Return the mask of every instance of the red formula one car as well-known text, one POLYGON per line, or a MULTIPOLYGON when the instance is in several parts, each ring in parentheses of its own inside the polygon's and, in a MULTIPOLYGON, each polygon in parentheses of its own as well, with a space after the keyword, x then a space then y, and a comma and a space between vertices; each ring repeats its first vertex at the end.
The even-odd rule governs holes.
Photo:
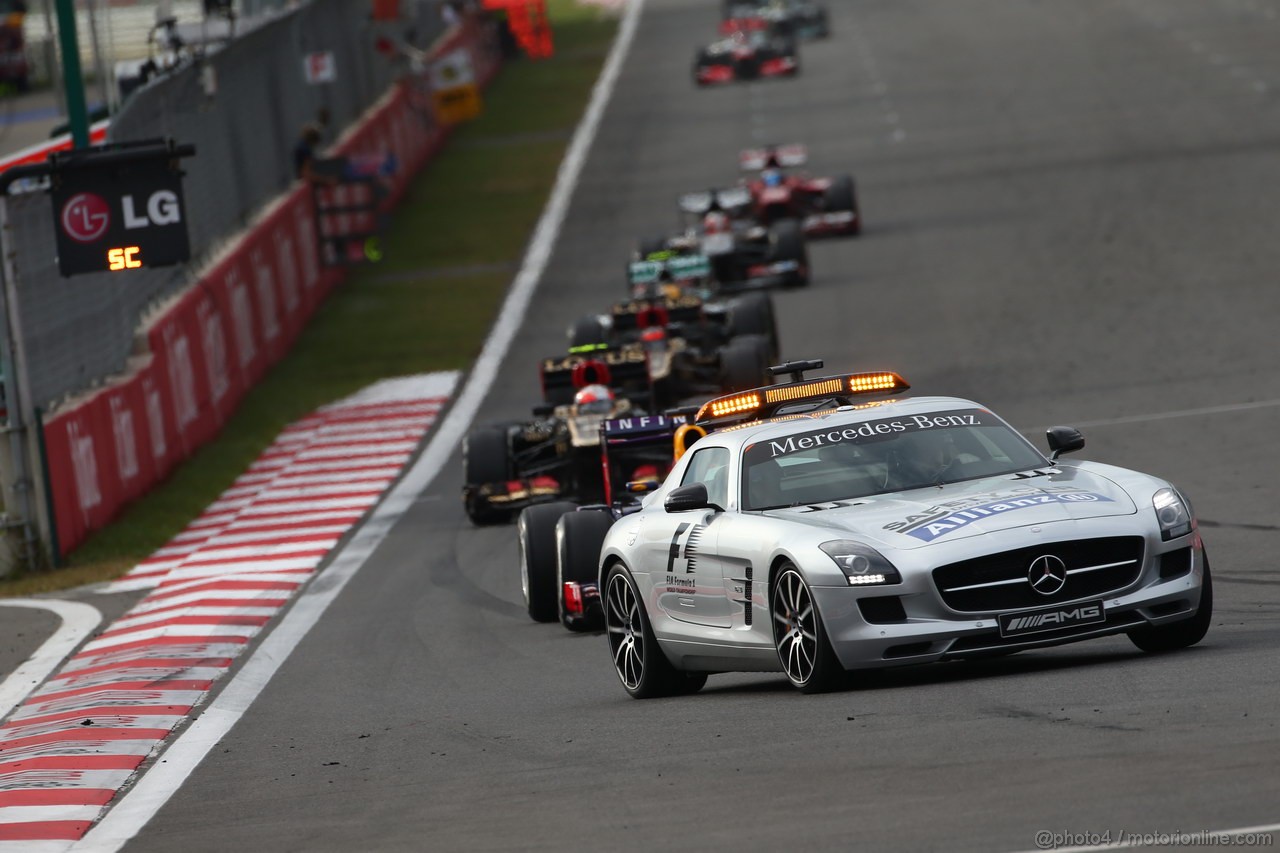
POLYGON ((860 234, 862 222, 852 176, 816 177, 803 172, 788 172, 787 169, 803 165, 808 160, 805 146, 792 144, 767 147, 742 151, 739 158, 741 169, 759 173, 742 182, 751 194, 754 218, 765 224, 787 219, 799 220, 802 224, 807 237, 860 234))
POLYGON ((750 19, 733 28, 729 35, 702 49, 696 58, 693 71, 695 82, 700 86, 720 84, 741 80, 794 76, 800 70, 796 38, 768 26, 758 19, 750 19))

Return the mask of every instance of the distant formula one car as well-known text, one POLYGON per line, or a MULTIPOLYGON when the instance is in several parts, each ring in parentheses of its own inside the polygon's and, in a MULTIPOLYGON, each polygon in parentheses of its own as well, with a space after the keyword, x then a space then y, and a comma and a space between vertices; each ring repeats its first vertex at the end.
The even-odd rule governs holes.
POLYGON ((744 150, 739 155, 741 170, 759 173, 742 184, 751 194, 753 218, 762 223, 770 223, 785 219, 798 219, 802 224, 807 237, 860 234, 862 222, 853 179, 850 175, 816 177, 800 172, 784 171, 807 163, 807 148, 793 144, 744 150))
MULTIPOLYGON (((641 345, 647 353, 655 399, 669 402, 754 387, 768 380, 767 366, 777 360, 778 338, 772 301, 767 294, 755 293, 722 302, 708 302, 696 294, 673 287, 674 293, 665 293, 655 281, 633 299, 615 304, 607 314, 583 316, 568 329, 572 352, 590 352, 593 345, 603 345, 608 352, 641 345)), ((650 272, 655 262, 634 264, 641 276, 650 272)))
POLYGON ((601 586, 611 658, 625 691, 638 698, 697 691, 711 672, 780 671, 802 692, 817 692, 845 685, 848 671, 1008 653, 1123 633, 1144 652, 1172 651, 1200 642, 1211 624, 1213 601, 1209 564, 1191 505, 1173 484, 1148 474, 1087 461, 1064 463, 1059 455, 1083 449, 1085 439, 1071 426, 1048 429, 1048 457, 992 412, 971 401, 947 397, 884 399, 909 387, 894 373, 854 373, 803 380, 803 372, 823 365, 818 360, 779 366, 793 381, 708 401, 688 426, 710 430, 678 461, 660 488, 647 494, 639 511, 623 517, 607 531, 600 556, 601 586))
POLYGON ((794 38, 772 27, 760 26, 748 26, 737 30, 702 49, 696 57, 693 70, 695 83, 700 86, 712 85, 765 78, 796 76, 800 68, 798 50, 794 38))
POLYGON ((701 255, 709 259, 711 278, 723 292, 776 286, 799 287, 809 284, 810 268, 804 232, 798 220, 780 220, 766 225, 756 222, 752 214, 752 198, 747 187, 732 188, 685 194, 680 200, 680 208, 686 223, 685 231, 669 237, 645 240, 640 244, 637 261, 686 255, 701 255))
POLYGON ((724 0, 722 8, 722 32, 732 31, 734 22, 755 19, 767 21, 784 31, 806 39, 826 38, 831 34, 828 10, 824 5, 806 0, 724 0))
POLYGON ((530 618, 544 622, 559 620, 571 631, 598 630, 603 627, 603 614, 600 608, 597 576, 600 547, 614 520, 639 509, 644 494, 657 488, 682 449, 684 414, 626 417, 605 421, 601 428, 599 461, 604 471, 604 500, 592 505, 581 506, 567 501, 530 506, 519 515, 518 530, 522 589, 530 618))

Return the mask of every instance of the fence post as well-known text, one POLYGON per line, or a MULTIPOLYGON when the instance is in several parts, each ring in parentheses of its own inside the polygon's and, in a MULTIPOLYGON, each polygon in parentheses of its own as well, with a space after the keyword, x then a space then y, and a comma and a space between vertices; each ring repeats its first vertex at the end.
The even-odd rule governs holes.
POLYGON ((0 191, 0 276, 3 280, 1 309, 4 315, 0 328, 0 344, 4 357, 7 416, 4 431, 7 435, 8 454, 3 468, 5 509, 10 522, 6 527, 20 528, 23 542, 23 558, 28 569, 34 569, 38 564, 35 498, 36 483, 31 473, 31 456, 27 443, 29 432, 27 410, 31 406, 25 349, 23 342, 16 284, 16 274, 10 242, 7 196, 8 183, 0 191))

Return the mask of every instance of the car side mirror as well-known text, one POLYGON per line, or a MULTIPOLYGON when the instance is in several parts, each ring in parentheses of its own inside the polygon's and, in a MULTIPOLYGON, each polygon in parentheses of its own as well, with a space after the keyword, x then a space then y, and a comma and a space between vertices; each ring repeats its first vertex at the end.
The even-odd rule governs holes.
POLYGON ((554 412, 556 406, 549 404, 540 404, 534 406, 532 411, 533 417, 550 417, 554 412))
POLYGON ((722 508, 710 502, 706 486, 702 483, 692 483, 688 485, 679 487, 670 492, 665 500, 664 507, 667 513, 682 512, 708 508, 723 512, 722 508))
POLYGON ((1064 426, 1056 426, 1048 429, 1046 434, 1048 446, 1051 451, 1051 461, 1056 461, 1061 454, 1077 451, 1085 447, 1085 439, 1079 430, 1074 427, 1064 426))

